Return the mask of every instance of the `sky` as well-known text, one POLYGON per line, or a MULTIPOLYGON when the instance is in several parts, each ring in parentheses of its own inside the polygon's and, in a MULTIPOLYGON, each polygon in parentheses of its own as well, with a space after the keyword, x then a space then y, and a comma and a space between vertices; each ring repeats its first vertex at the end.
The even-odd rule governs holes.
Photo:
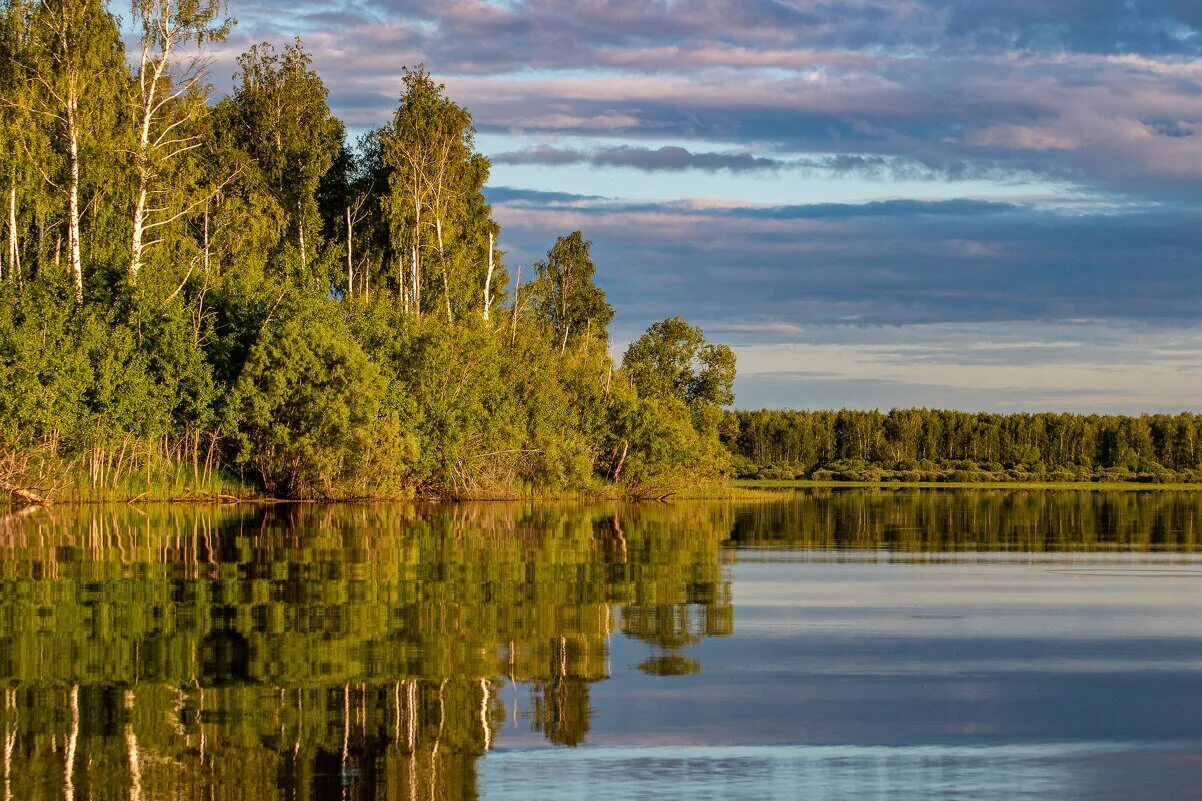
POLYGON ((402 67, 423 63, 474 116, 480 148, 494 163, 487 190, 511 272, 545 254, 556 236, 580 229, 592 242, 599 281, 618 311, 613 337, 616 354, 655 320, 680 314, 739 356, 738 406, 807 408, 920 406, 995 411, 1048 409, 1099 412, 1202 410, 1202 4, 1195 0, 332 0, 232 0, 236 32, 214 52, 214 83, 228 90, 236 55, 254 42, 302 37, 330 91, 331 108, 355 131, 388 121, 400 91, 402 67))

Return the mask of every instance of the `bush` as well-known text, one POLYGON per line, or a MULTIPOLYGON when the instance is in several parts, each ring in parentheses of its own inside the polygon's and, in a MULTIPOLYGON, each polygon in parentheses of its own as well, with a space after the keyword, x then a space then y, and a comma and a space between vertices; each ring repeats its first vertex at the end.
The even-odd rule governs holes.
POLYGON ((401 437, 397 421, 381 415, 386 381, 329 307, 330 301, 301 301, 266 324, 229 396, 225 428, 237 450, 237 461, 254 469, 267 491, 292 498, 345 496, 372 483, 367 479, 379 464, 402 462, 410 445, 401 437))

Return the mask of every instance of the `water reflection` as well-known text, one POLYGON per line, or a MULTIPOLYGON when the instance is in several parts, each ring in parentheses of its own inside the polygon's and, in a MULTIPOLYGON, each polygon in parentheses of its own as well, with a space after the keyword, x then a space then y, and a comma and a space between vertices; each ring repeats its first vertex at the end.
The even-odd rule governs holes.
POLYGON ((739 546, 823 549, 886 549, 905 552, 1006 551, 1016 552, 1133 550, 1194 551, 1202 547, 1202 493, 1170 491, 904 489, 837 490, 818 489, 784 495, 780 501, 748 505, 738 512, 730 539, 739 546))
POLYGON ((277 507, 254 510, 89 510, 56 518, 27 517, 4 528, 0 566, 0 679, 6 688, 3 715, 5 800, 50 798, 469 798, 475 795, 477 759, 491 748, 504 721, 516 717, 553 744, 575 746, 587 740, 591 721, 590 687, 611 675, 610 644, 616 629, 647 644, 647 671, 689 663, 682 650, 701 639, 731 632, 730 586, 717 554, 731 527, 730 509, 588 509, 491 506, 434 509, 277 507))
MULTIPOLYGON (((821 491, 761 502, 596 507, 520 505, 438 507, 94 508, 8 518, 0 526, 0 670, 4 799, 460 799, 480 796, 482 764, 511 783, 510 797, 522 797, 520 750, 486 763, 480 758, 499 745, 577 746, 591 742, 599 707, 631 727, 648 715, 616 690, 604 705, 594 697, 607 678, 629 675, 708 699, 691 707, 681 724, 753 713, 764 736, 784 748, 798 717, 827 723, 830 742, 907 741, 904 726, 891 737, 877 731, 863 681, 851 676, 867 659, 889 667, 890 694, 904 703, 910 668, 926 687, 933 658, 949 666, 972 656, 979 677, 997 656, 976 622, 951 615, 884 617, 878 610, 916 591, 894 583, 875 601, 840 597, 853 575, 798 571, 778 560, 742 593, 740 626, 759 635, 719 650, 735 632, 734 571, 741 560, 756 565, 759 549, 800 549, 816 557, 844 550, 902 552, 1192 552, 1198 548, 1202 496, 1188 493, 821 491), (760 683, 731 683, 748 662, 775 680, 776 695, 765 697, 760 683), (791 605, 771 610, 792 581, 791 605), (912 668, 897 662, 909 647, 916 654, 912 668)), ((826 770, 825 753, 783 750, 775 757, 779 776, 826 770)), ((992 703, 999 721, 1016 716, 1012 689, 992 703)), ((1174 645, 1170 655, 1192 677, 1194 651, 1174 645)), ((1009 660, 1022 659, 1023 629, 1006 640, 1009 660)), ((1049 651, 1041 639, 1030 646, 1041 660, 1049 651)))

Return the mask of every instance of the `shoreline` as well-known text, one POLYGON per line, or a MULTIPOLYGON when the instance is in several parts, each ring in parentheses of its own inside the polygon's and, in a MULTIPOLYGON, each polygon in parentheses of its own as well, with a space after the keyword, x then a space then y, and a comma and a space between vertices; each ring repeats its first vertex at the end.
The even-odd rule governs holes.
POLYGON ((227 506, 252 505, 262 506, 283 505, 354 505, 508 503, 671 503, 679 501, 743 501, 772 500, 789 492, 820 489, 835 490, 946 490, 1096 492, 1202 492, 1202 483, 1076 482, 947 482, 775 480, 736 479, 725 484, 712 487, 659 492, 646 495, 629 495, 621 493, 589 492, 503 494, 459 497, 432 495, 290 499, 257 494, 208 496, 148 497, 144 494, 128 497, 46 499, 43 503, 20 503, 10 499, 0 503, 0 509, 9 513, 40 508, 128 505, 227 506))
POLYGON ((992 490, 996 489, 1027 490, 1084 491, 1155 491, 1202 492, 1202 483, 1104 482, 1082 481, 982 481, 924 481, 910 482, 894 480, 873 481, 774 480, 770 479, 737 479, 732 482, 735 486, 764 491, 777 491, 793 489, 846 488, 905 489, 967 489, 992 490))

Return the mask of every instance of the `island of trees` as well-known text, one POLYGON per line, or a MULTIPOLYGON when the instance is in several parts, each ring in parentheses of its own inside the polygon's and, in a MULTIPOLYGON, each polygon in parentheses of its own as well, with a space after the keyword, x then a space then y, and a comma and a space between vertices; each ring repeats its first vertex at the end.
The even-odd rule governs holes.
POLYGON ((256 45, 239 58, 232 93, 212 99, 204 50, 231 30, 221 0, 133 0, 129 21, 138 36, 132 53, 124 46, 117 21, 101 0, 0 0, 0 127, 4 253, 0 260, 0 490, 21 499, 208 496, 255 491, 282 497, 392 497, 421 493, 454 496, 607 489, 642 496, 717 478, 729 471, 731 456, 720 440, 733 397, 734 355, 677 317, 656 324, 616 362, 610 355, 607 329, 615 313, 595 281, 589 241, 579 232, 549 236, 546 258, 511 275, 485 195, 490 162, 475 150, 473 119, 422 67, 405 70, 392 121, 351 143, 301 42, 256 45))

